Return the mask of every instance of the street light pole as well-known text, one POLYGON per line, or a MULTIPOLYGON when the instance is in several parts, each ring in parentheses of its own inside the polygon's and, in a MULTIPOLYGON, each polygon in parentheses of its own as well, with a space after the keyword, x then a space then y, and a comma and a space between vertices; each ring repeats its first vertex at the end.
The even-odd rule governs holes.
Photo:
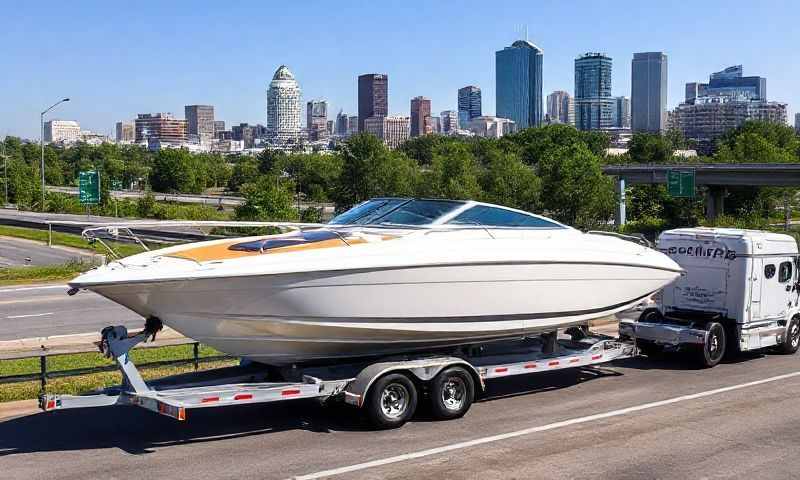
POLYGON ((66 102, 70 101, 70 98, 64 98, 49 107, 40 114, 40 122, 41 134, 40 138, 41 154, 41 161, 40 165, 41 175, 41 203, 40 207, 41 211, 45 211, 45 175, 44 152, 44 115, 60 104, 66 102))
POLYGON ((4 199, 4 205, 9 205, 8 198, 8 184, 7 169, 7 165, 6 144, 5 146, 6 139, 4 138, 2 143, 3 147, 3 153, 4 185, 5 194, 4 199))

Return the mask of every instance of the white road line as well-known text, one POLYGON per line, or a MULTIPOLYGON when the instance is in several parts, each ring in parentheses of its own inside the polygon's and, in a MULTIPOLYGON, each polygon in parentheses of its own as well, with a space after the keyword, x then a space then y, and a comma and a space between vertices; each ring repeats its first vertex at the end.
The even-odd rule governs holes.
POLYGON ((673 404, 711 396, 800 376, 800 370, 792 373, 771 377, 759 380, 677 397, 587 416, 575 418, 549 424, 466 441, 429 449, 395 456, 294 477, 295 480, 310 480, 333 476, 415 459, 518 437, 557 429, 623 415, 673 404))
POLYGON ((31 317, 40 317, 44 316, 53 315, 53 312, 45 312, 47 313, 30 314, 22 315, 8 316, 5 318, 10 319, 28 318, 31 317))
POLYGON ((69 287, 66 285, 46 285, 44 286, 26 287, 6 289, 0 289, 0 293, 6 293, 24 291, 38 290, 51 289, 66 289, 69 287))

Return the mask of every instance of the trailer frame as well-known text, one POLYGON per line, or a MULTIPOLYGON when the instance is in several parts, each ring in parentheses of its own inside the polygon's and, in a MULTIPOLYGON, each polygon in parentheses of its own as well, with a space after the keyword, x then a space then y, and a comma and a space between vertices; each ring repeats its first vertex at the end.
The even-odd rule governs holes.
MULTIPOLYGON (((441 375, 461 375, 462 396, 469 395, 448 418, 464 415, 474 400, 485 392, 487 380, 572 368, 592 366, 636 355, 636 345, 608 336, 579 334, 579 340, 569 340, 555 332, 535 337, 522 338, 504 343, 480 344, 465 346, 460 355, 423 353, 381 358, 376 360, 326 366, 288 368, 282 375, 293 379, 276 381, 269 378, 276 373, 268 367, 244 360, 239 367, 227 367, 189 374, 190 380, 181 380, 186 374, 145 382, 129 356, 130 349, 154 336, 160 326, 151 324, 137 334, 130 335, 124 326, 107 327, 101 333, 100 350, 117 363, 123 377, 123 384, 86 395, 41 394, 39 401, 40 408, 45 411, 118 405, 133 405, 182 421, 187 420, 187 411, 199 408, 221 407, 248 404, 260 404, 296 399, 339 400, 359 408, 378 409, 375 402, 368 402, 377 381, 394 374, 408 378, 405 389, 424 391, 432 388, 441 375), (466 371, 472 382, 462 373, 466 371), (470 382, 474 388, 468 391, 470 382)), ((398 427, 413 416, 418 394, 413 391, 411 410, 401 418, 394 419, 381 417, 381 411, 367 413, 384 419, 381 427, 398 427)), ((453 385, 447 384, 448 392, 452 394, 453 385)), ((434 392, 430 395, 434 398, 440 393, 434 392)))

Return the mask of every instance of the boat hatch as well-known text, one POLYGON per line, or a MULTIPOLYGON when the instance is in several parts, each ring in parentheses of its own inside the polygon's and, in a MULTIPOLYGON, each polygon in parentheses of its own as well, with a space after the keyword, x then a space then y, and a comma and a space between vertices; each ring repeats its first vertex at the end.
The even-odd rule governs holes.
POLYGON ((229 250, 238 251, 257 252, 261 252, 277 248, 294 246, 323 241, 337 239, 344 241, 337 232, 326 230, 313 231, 303 232, 290 236, 266 238, 230 245, 229 250))

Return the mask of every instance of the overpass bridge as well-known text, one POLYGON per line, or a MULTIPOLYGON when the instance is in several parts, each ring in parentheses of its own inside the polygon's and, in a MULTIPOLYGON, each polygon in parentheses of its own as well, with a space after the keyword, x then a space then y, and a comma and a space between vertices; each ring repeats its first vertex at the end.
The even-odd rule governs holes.
POLYGON ((702 185, 707 187, 705 198, 706 209, 706 217, 712 219, 723 212, 725 191, 727 186, 767 186, 800 187, 800 163, 775 164, 757 163, 725 164, 645 164, 607 165, 603 167, 603 172, 607 175, 616 177, 618 197, 616 220, 618 225, 625 224, 625 186, 629 184, 666 184, 669 171, 694 172, 696 186, 702 185))

